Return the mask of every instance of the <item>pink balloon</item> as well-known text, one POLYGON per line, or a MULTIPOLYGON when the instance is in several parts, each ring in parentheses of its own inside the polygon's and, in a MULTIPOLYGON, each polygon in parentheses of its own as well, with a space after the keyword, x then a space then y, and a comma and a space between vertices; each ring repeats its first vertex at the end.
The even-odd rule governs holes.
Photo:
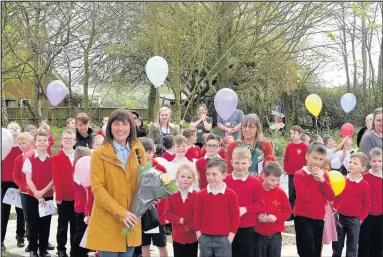
POLYGON ((25 162, 25 159, 33 157, 36 151, 35 149, 31 149, 26 152, 25 151, 23 159, 25 162))
POLYGON ((50 100, 51 105, 55 107, 56 106, 62 102, 66 95, 66 93, 67 93, 65 84, 62 81, 58 80, 54 80, 56 81, 52 81, 47 87, 47 95, 49 102, 50 100))
POLYGON ((352 137, 354 133, 354 129, 353 125, 349 123, 344 123, 346 124, 343 124, 340 130, 340 132, 343 138, 344 137, 348 136, 352 137))
POLYGON ((90 167, 91 157, 89 156, 86 156, 82 157, 76 162, 75 167, 75 174, 77 178, 83 187, 89 187, 90 185, 90 167))
POLYGON ((8 129, 4 128, 2 128, 2 151, 1 156, 2 154, 2 160, 4 160, 8 155, 11 151, 14 143, 13 142, 13 137, 11 133, 8 129))
POLYGON ((231 89, 227 88, 223 88, 217 92, 214 98, 214 105, 217 112, 222 119, 223 121, 227 121, 231 116, 235 110, 237 106, 238 102, 238 98, 235 92, 231 89))

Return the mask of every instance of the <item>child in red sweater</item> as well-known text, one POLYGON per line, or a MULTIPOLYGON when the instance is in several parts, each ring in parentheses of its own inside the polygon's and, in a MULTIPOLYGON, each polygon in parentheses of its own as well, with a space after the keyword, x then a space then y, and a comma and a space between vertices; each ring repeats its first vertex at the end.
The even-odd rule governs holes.
MULTIPOLYGON (((306 161, 305 156, 307 152, 308 146, 301 140, 302 132, 302 127, 295 125, 291 127, 290 132, 292 141, 287 145, 284 156, 284 170, 288 177, 288 184, 289 200, 291 208, 294 208, 296 197, 295 189, 294 184, 294 173, 302 169, 302 167, 306 165, 306 161)), ((292 220, 292 215, 289 220, 292 220)))
MULTIPOLYGON (((19 147, 17 142, 17 138, 20 134, 20 127, 16 122, 11 122, 6 128, 11 132, 13 139, 13 146, 11 150, 4 160, 2 160, 1 181, 1 243, 2 251, 5 251, 4 241, 6 234, 9 217, 10 215, 11 205, 3 203, 3 199, 6 193, 9 188, 13 188, 17 189, 20 187, 14 182, 13 173, 15 161, 22 153, 19 147)), ((24 247, 24 243, 25 223, 23 210, 19 208, 16 208, 17 220, 16 238, 18 247, 24 247)))
POLYGON ((217 135, 211 134, 210 133, 206 140, 206 144, 205 146, 207 150, 205 155, 198 159, 195 164, 197 171, 199 175, 199 187, 200 189, 204 189, 206 188, 208 184, 206 176, 206 165, 209 160, 215 158, 222 158, 218 153, 220 149, 220 139, 217 135))
POLYGON ((197 257, 198 253, 198 243, 194 227, 194 213, 197 196, 197 192, 193 190, 192 184, 198 177, 194 164, 181 164, 178 168, 176 175, 176 179, 180 189, 178 193, 172 195, 166 200, 165 217, 171 223, 172 227, 173 247, 174 257, 197 257))
POLYGON ((213 158, 206 164, 206 173, 208 184, 207 188, 200 191, 198 194, 194 217, 194 224, 196 233, 200 248, 200 257, 214 256, 219 257, 232 257, 232 249, 231 245, 238 229, 240 218, 240 213, 237 195, 234 191, 228 188, 224 180, 227 173, 227 166, 224 160, 217 158, 213 158))
MULTIPOLYGON (((152 244, 158 247, 161 257, 168 257, 168 252, 166 246, 167 241, 166 239, 165 224, 167 223, 165 217, 165 210, 166 198, 157 203, 157 211, 160 222, 159 233, 146 233, 142 230, 142 255, 145 256, 150 257, 150 245, 152 244)), ((152 166, 164 173, 166 173, 166 169, 156 161, 153 158, 155 151, 155 145, 154 140, 148 137, 141 137, 140 140, 142 144, 145 151, 145 155, 148 161, 152 161, 152 166)), ((135 251, 137 255, 139 252, 136 246, 135 251)))
POLYGON ((73 147, 76 142, 76 134, 71 130, 67 130, 62 133, 61 141, 62 149, 56 155, 52 157, 52 173, 55 190, 57 207, 58 207, 58 214, 57 243, 58 257, 67 257, 66 249, 68 226, 68 222, 70 226, 70 237, 71 249, 74 249, 73 243, 76 227, 76 218, 74 208, 74 203, 75 197, 74 190, 72 185, 73 181, 74 163, 74 152, 73 147))
POLYGON ((173 150, 173 138, 175 138, 171 135, 168 135, 163 138, 163 145, 165 149, 165 151, 162 156, 162 158, 166 159, 169 162, 173 161, 175 157, 175 154, 173 150))
POLYGON ((370 184, 371 194, 371 207, 368 216, 362 224, 360 230, 358 254, 359 257, 370 256, 381 256, 383 249, 382 245, 383 237, 383 230, 382 226, 383 220, 383 209, 382 192, 383 188, 382 169, 382 148, 376 147, 370 151, 369 155, 370 161, 369 161, 371 168, 368 172, 363 173, 363 179, 370 184))
POLYGON ((229 188, 236 192, 239 204, 240 218, 239 227, 232 244, 232 257, 240 257, 244 256, 253 257, 255 253, 255 235, 254 226, 257 222, 257 215, 263 211, 264 207, 264 194, 261 183, 257 177, 249 174, 249 169, 251 165, 251 154, 248 148, 239 147, 233 150, 232 158, 233 172, 227 176, 224 180, 228 188, 229 188))
POLYGON ((256 254, 257 257, 281 257, 282 242, 282 238, 281 234, 285 229, 284 223, 291 214, 292 212, 286 193, 279 185, 282 173, 282 169, 278 163, 270 160, 264 167, 262 172, 265 207, 264 212, 258 216, 259 223, 255 226, 256 236, 255 242, 256 254))
POLYGON ((321 257, 321 253, 323 232, 324 227, 325 207, 326 201, 333 201, 335 195, 329 181, 328 175, 321 170, 320 168, 326 158, 326 149, 324 145, 318 142, 314 142, 309 145, 308 151, 306 154, 307 166, 305 166, 294 174, 294 184, 296 191, 296 199, 294 209, 294 224, 296 232, 296 243, 299 256, 321 257))
MULTIPOLYGON (((84 221, 85 217, 85 213, 86 197, 87 197, 86 190, 80 183, 73 173, 73 183, 72 183, 75 195, 74 209, 76 217, 76 229, 73 241, 73 249, 71 249, 73 256, 80 257, 87 257, 89 250, 82 247, 80 245, 82 239, 88 225, 84 221)), ((82 157, 87 156, 91 156, 92 152, 91 148, 79 146, 75 148, 74 157, 74 166, 77 161, 82 157)))
POLYGON ((188 150, 185 155, 186 158, 190 161, 194 163, 195 163, 195 161, 199 159, 201 154, 201 150, 199 146, 196 145, 197 139, 197 131, 194 129, 192 129, 188 128, 183 131, 183 136, 185 136, 188 142, 188 150))
POLYGON ((346 235, 347 235, 347 241, 346 256, 350 256, 356 257, 357 255, 358 237, 359 239, 360 226, 367 216, 371 206, 370 190, 370 186, 367 181, 364 180, 361 174, 365 169, 368 163, 367 158, 363 152, 353 153, 350 157, 349 168, 345 188, 340 195, 337 196, 333 204, 338 213, 336 214, 337 224, 336 223, 337 231, 338 241, 332 243, 333 253, 333 257, 341 257, 343 249, 346 235))
POLYGON ((53 200, 53 193, 52 189, 53 187, 51 163, 51 159, 47 153, 47 151, 49 144, 49 134, 44 130, 39 130, 35 136, 34 139, 36 150, 34 155, 25 159, 22 170, 26 175, 26 181, 28 188, 28 195, 26 201, 27 207, 25 211, 27 215, 30 245, 30 256, 37 257, 37 251, 39 247, 39 257, 50 257, 50 255, 47 251, 48 241, 50 231, 51 215, 39 217, 39 204, 45 205, 45 202, 53 200))
MULTIPOLYGON (((218 153, 221 158, 224 159, 226 158, 226 149, 227 145, 225 143, 227 138, 231 138, 232 140, 232 136, 227 136, 226 138, 225 136, 225 140, 221 139, 220 142, 220 149, 218 153)), ((204 157, 206 155, 207 151, 206 144, 206 140, 209 135, 212 135, 209 133, 202 135, 203 143, 203 147, 201 149, 201 155, 199 156, 204 157)))

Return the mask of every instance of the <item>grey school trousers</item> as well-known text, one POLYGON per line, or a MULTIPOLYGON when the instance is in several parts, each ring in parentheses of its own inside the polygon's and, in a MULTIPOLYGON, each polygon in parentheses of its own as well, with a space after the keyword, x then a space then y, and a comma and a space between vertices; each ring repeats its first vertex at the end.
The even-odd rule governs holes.
POLYGON ((202 234, 201 235, 198 239, 199 246, 200 250, 200 257, 232 257, 232 248, 227 236, 214 236, 202 234))

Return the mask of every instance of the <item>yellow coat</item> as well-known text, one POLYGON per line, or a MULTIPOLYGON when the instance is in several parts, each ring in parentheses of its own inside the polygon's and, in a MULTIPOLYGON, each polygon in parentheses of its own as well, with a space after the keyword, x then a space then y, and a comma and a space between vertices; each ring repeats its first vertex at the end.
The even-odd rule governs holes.
POLYGON ((130 144, 130 153, 125 172, 120 160, 118 158, 112 145, 108 143, 97 148, 93 153, 91 159, 91 186, 94 197, 94 203, 90 221, 88 228, 88 234, 86 242, 86 248, 91 249, 112 252, 126 252, 127 246, 132 247, 141 245, 141 223, 139 220, 134 227, 131 234, 125 237, 121 234, 124 227, 123 220, 127 212, 131 207, 134 195, 137 189, 137 180, 138 172, 137 170, 138 160, 135 149, 139 149, 142 165, 146 164, 145 152, 139 140, 133 140, 130 144))

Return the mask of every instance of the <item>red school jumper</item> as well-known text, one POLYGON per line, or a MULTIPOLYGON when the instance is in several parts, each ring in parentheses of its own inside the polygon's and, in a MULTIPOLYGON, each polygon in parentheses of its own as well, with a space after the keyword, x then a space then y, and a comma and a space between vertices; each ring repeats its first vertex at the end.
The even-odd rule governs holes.
POLYGON ((383 214, 383 203, 382 199, 383 185, 383 179, 374 175, 373 175, 369 172, 367 172, 363 174, 363 179, 369 183, 370 187, 371 205, 370 209, 369 214, 375 216, 379 216, 383 214))
POLYGON ((195 164, 197 171, 199 175, 199 187, 201 190, 206 188, 208 184, 206 174, 206 167, 207 163, 209 160, 208 156, 205 153, 205 155, 197 160, 195 164))
POLYGON ((69 158, 62 149, 57 154, 52 157, 52 169, 53 181, 56 191, 56 201, 75 201, 75 193, 72 185, 73 181, 74 165, 73 166, 69 158))
POLYGON ((174 160, 175 156, 174 152, 173 154, 172 154, 166 150, 162 156, 162 158, 166 159, 169 163, 170 162, 174 160))
POLYGON ((289 175, 293 175, 304 166, 306 165, 306 161, 305 156, 307 152, 308 148, 308 146, 303 142, 296 144, 292 142, 287 145, 284 156, 284 171, 289 175))
POLYGON ((199 159, 201 156, 201 150, 199 146, 195 145, 194 145, 190 147, 187 151, 185 155, 185 156, 189 161, 193 162, 194 159, 199 159))
POLYGON ((303 168, 295 173, 294 178, 294 182, 296 193, 296 200, 293 212, 295 216, 300 216, 309 218, 317 220, 323 220, 325 215, 325 204, 329 201, 333 201, 335 197, 334 192, 330 184, 328 174, 324 173, 325 182, 321 183, 315 180, 312 174, 307 174, 307 167, 303 167, 303 168))
MULTIPOLYGON (((46 187, 52 180, 52 172, 51 159, 50 157, 46 157, 45 161, 41 161, 38 157, 33 156, 28 158, 30 160, 32 168, 32 180, 37 190, 40 191, 46 187)), ((53 190, 51 189, 43 196, 44 198, 53 196, 53 190)), ((29 196, 34 197, 34 193, 28 188, 28 192, 27 190, 29 196)))
POLYGON ((194 217, 194 221, 195 231, 199 231, 203 234, 217 236, 228 236, 230 232, 236 233, 238 228, 240 219, 238 199, 236 193, 231 189, 226 187, 225 192, 216 195, 207 192, 207 189, 201 190, 198 194, 194 217))
POLYGON ((265 207, 264 212, 267 215, 273 214, 278 219, 274 222, 262 222, 258 223, 255 227, 255 232, 264 236, 271 236, 277 233, 285 231, 284 223, 291 214, 292 210, 288 199, 286 194, 284 190, 279 187, 275 187, 275 188, 269 191, 264 190, 265 207))
POLYGON ((22 154, 22 152, 19 147, 20 146, 13 146, 10 152, 2 162, 1 175, 1 181, 4 182, 12 182, 14 181, 13 177, 13 173, 14 165, 16 158, 22 154))
POLYGON ((18 186, 21 193, 27 193, 28 191, 28 187, 26 181, 26 176, 22 169, 24 161, 24 158, 23 153, 16 158, 16 159, 14 163, 13 172, 13 177, 14 181, 18 186))
POLYGON ((247 213, 240 217, 239 227, 242 228, 254 227, 258 220, 258 214, 262 213, 265 205, 264 198, 264 191, 261 182, 255 177, 249 174, 245 180, 244 180, 233 177, 234 173, 227 175, 224 181, 225 181, 226 185, 236 193, 238 198, 239 206, 242 207, 246 207, 247 213))
POLYGON ((173 240, 178 243, 183 244, 188 244, 193 243, 197 241, 196 232, 194 228, 194 215, 195 207, 197 200, 197 193, 198 192, 194 191, 188 194, 186 199, 184 203, 180 192, 175 193, 167 198, 165 210, 165 217, 172 225, 172 232, 173 240), (180 224, 179 222, 182 217, 184 220, 184 224, 180 224))

